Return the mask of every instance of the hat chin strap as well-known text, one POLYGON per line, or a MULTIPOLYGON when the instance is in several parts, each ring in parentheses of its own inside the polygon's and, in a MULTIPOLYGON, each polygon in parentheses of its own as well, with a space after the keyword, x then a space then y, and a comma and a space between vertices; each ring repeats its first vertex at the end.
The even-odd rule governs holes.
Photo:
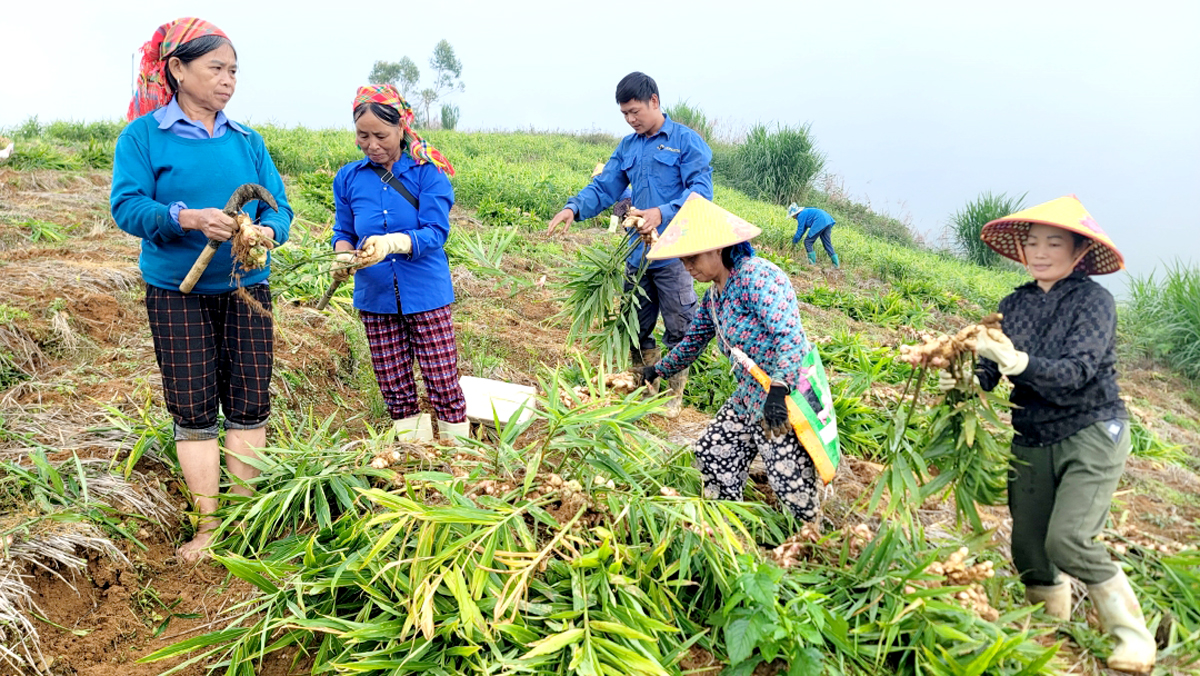
POLYGON ((1076 257, 1072 266, 1072 271, 1076 270, 1084 257, 1088 254, 1095 243, 1094 240, 1089 239, 1081 251, 1076 257))

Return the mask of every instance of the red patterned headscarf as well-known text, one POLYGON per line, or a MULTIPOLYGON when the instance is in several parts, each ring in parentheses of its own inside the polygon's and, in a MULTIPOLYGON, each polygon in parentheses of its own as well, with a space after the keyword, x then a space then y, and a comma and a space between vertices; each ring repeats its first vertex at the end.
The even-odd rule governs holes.
POLYGON ((354 99, 353 109, 357 110, 359 106, 368 103, 378 103, 395 108, 400 113, 400 121, 408 153, 419 164, 427 162, 433 163, 439 170, 452 176, 456 173, 454 168, 441 152, 430 146, 413 131, 414 114, 411 107, 395 87, 390 84, 373 84, 360 87, 354 99))
POLYGON ((228 38, 219 28, 209 22, 193 17, 186 17, 161 25, 141 48, 141 58, 135 91, 127 112, 127 120, 132 120, 166 105, 170 100, 172 95, 167 84, 165 73, 167 57, 180 46, 197 38, 212 35, 228 38))

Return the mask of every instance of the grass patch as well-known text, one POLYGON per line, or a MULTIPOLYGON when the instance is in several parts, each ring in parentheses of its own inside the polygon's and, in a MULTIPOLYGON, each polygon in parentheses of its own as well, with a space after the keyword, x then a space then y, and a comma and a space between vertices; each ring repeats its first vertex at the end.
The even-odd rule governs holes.
POLYGON ((753 127, 745 140, 731 151, 723 151, 714 155, 714 168, 729 185, 753 197, 779 205, 804 201, 813 181, 825 166, 825 156, 817 150, 808 125, 791 126, 779 125, 772 127, 760 124, 753 127))
POLYGON ((994 251, 980 239, 981 231, 986 223, 1016 212, 1022 209, 1025 195, 1010 197, 1003 193, 996 195, 986 191, 954 213, 950 218, 949 230, 957 251, 969 262, 983 267, 997 267, 1006 266, 1007 260, 994 251))
POLYGON ((1195 383, 1200 382, 1200 268, 1178 260, 1166 267, 1160 277, 1155 273, 1131 278, 1128 289, 1128 299, 1121 318, 1124 325, 1123 336, 1137 352, 1166 364, 1195 383))

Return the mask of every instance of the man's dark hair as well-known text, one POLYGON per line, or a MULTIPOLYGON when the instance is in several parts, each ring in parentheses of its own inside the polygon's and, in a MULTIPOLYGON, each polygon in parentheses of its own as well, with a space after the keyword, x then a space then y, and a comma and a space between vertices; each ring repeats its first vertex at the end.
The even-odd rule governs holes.
POLYGON ((632 100, 636 100, 648 103, 652 96, 658 96, 660 103, 661 99, 657 85, 653 78, 641 72, 632 72, 621 79, 616 88, 616 101, 620 106, 632 100))
MULTIPOLYGON (((232 44, 227 38, 217 35, 206 35, 187 42, 175 49, 167 58, 174 57, 178 58, 185 66, 196 59, 217 49, 228 43, 232 49, 232 44)), ((168 86, 172 93, 178 93, 178 83, 168 67, 164 69, 168 86)))

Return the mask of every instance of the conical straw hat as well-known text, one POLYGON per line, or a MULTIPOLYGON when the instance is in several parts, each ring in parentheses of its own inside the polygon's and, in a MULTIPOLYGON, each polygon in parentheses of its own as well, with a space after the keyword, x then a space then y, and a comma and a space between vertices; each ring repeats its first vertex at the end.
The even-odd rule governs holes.
POLYGON ((594 178, 602 173, 606 163, 597 163, 594 168, 591 177, 594 178))
POLYGON ((749 240, 761 233, 761 229, 713 203, 693 191, 647 255, 647 259, 658 260, 682 257, 720 249, 749 240))
POLYGON ((1109 274, 1124 269, 1123 257, 1109 236, 1104 232, 1074 195, 1068 195, 989 222, 982 229, 980 238, 991 248, 1001 255, 1023 264, 1023 244, 1032 224, 1042 224, 1060 228, 1088 237, 1093 243, 1088 251, 1076 265, 1076 269, 1091 275, 1109 274))

